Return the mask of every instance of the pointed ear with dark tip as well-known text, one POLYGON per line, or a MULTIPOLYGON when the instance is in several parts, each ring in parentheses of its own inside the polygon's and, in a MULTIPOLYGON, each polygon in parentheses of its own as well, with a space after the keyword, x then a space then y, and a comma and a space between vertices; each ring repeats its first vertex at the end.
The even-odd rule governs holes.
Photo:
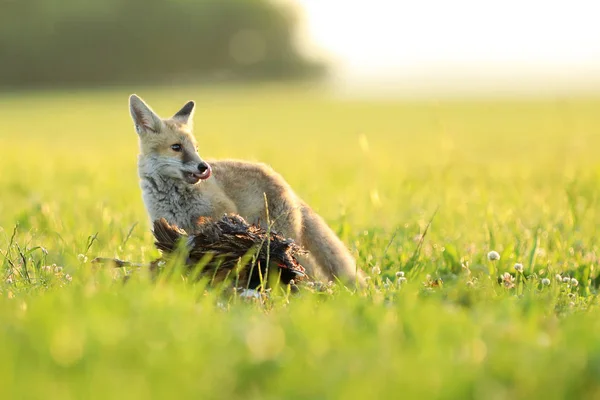
POLYGON ((179 121, 189 126, 192 125, 195 106, 195 101, 188 101, 173 117, 172 119, 179 121))
POLYGON ((141 98, 134 94, 132 94, 129 99, 130 112, 135 125, 136 130, 138 134, 147 133, 156 133, 160 132, 162 124, 162 120, 141 98))

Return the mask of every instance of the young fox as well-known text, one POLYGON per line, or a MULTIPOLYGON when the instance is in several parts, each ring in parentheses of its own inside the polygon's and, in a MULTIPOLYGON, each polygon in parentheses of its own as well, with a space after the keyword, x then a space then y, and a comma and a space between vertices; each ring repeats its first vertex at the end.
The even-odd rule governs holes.
POLYGON ((316 279, 339 279, 348 284, 364 284, 364 279, 349 251, 319 215, 298 197, 284 179, 269 167, 263 164, 232 160, 212 161, 208 163, 199 156, 196 141, 192 133, 192 122, 195 103, 189 100, 171 119, 162 119, 139 97, 134 94, 129 99, 130 111, 140 143, 138 169, 145 206, 152 221, 163 218, 189 232, 193 229, 195 221, 201 216, 218 218, 227 213, 237 213, 252 224, 258 224, 267 229, 267 219, 271 222, 273 230, 294 240, 310 253, 300 261, 310 276, 316 279))

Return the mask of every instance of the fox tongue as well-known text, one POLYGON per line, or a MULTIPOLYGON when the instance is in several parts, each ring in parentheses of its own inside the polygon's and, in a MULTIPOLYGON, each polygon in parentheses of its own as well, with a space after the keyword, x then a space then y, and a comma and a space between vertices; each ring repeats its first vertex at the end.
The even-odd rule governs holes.
POLYGON ((201 179, 207 179, 211 176, 212 170, 209 164, 208 167, 205 171, 200 174, 195 174, 195 176, 201 179))
POLYGON ((204 180, 208 179, 211 175, 212 169, 211 171, 210 165, 206 170, 201 173, 197 172, 187 172, 186 178, 187 177, 196 183, 199 180, 204 180))

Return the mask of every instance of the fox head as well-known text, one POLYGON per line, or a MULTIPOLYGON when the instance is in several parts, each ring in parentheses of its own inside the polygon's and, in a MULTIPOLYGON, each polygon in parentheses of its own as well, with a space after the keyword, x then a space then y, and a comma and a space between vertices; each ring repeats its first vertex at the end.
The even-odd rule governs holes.
POLYGON ((195 105, 193 101, 187 102, 171 119, 161 119, 138 95, 132 94, 129 99, 130 112, 140 140, 141 158, 151 160, 153 172, 165 178, 179 179, 191 184, 195 184, 201 180, 208 179, 211 174, 211 166, 202 160, 198 154, 196 141, 192 133, 192 122, 195 105))

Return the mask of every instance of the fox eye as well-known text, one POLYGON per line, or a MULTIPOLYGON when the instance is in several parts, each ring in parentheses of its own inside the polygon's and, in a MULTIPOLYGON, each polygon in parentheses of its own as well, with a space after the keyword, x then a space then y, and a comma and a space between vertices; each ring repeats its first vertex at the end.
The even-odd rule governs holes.
POLYGON ((180 152, 182 150, 182 146, 179 144, 174 144, 170 146, 173 151, 180 152))

